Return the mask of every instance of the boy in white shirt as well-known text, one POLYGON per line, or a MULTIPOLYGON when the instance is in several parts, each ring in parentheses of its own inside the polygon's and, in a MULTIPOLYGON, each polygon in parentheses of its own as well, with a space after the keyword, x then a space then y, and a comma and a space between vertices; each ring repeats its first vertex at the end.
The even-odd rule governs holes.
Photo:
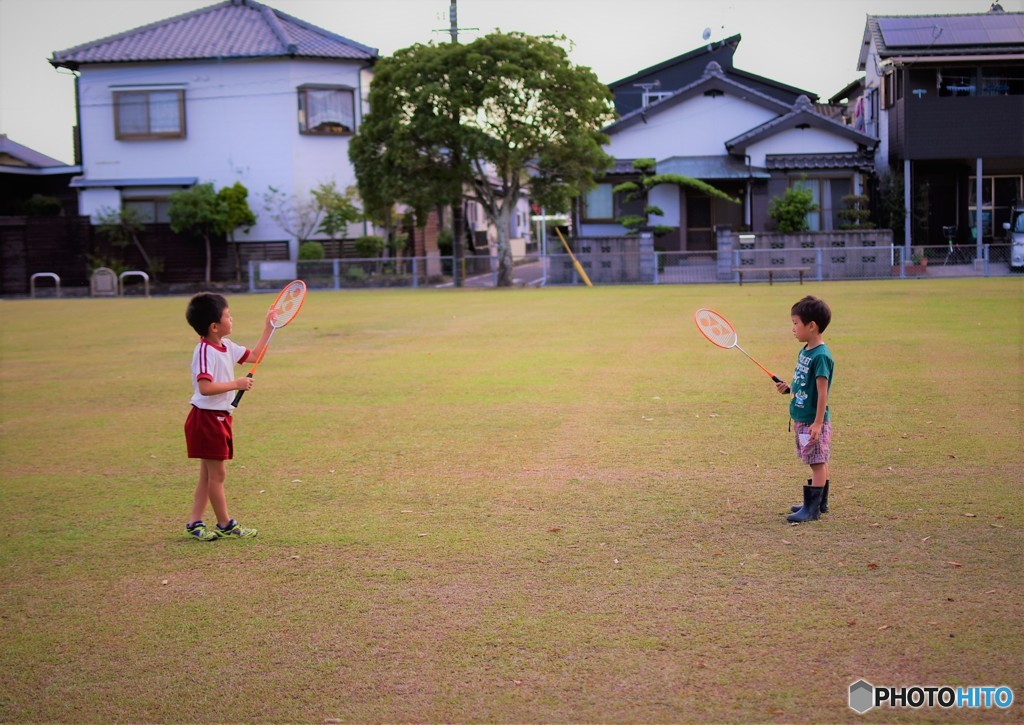
POLYGON ((251 389, 254 381, 249 377, 234 378, 234 364, 258 359, 271 334, 273 314, 269 311, 262 336, 252 351, 229 340, 233 324, 227 301, 221 294, 199 293, 190 300, 185 318, 201 338, 194 351, 191 364, 193 388, 192 407, 185 424, 185 434, 189 458, 200 458, 200 470, 190 518, 186 528, 187 534, 199 540, 208 541, 229 537, 242 538, 255 537, 258 530, 241 527, 228 513, 225 489, 226 461, 233 458, 231 404, 237 391, 251 389), (208 502, 213 505, 218 525, 211 531, 202 520, 208 502))

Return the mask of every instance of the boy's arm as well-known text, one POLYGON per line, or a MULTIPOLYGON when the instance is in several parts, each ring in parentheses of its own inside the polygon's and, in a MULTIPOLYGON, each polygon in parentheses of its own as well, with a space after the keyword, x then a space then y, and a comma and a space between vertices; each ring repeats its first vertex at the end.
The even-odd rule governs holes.
POLYGON ((820 438, 828 402, 828 395, 829 383, 828 378, 822 376, 815 378, 817 394, 817 403, 815 419, 809 430, 812 440, 816 441, 820 438))
POLYGON ((247 390, 251 389, 253 382, 252 378, 243 377, 227 382, 216 382, 204 378, 198 381, 197 386, 200 394, 206 396, 210 396, 238 390, 247 390))
POLYGON ((251 363, 259 359, 268 342, 273 330, 272 322, 275 318, 276 314, 272 307, 268 312, 266 317, 264 331, 248 357, 244 362, 251 363))

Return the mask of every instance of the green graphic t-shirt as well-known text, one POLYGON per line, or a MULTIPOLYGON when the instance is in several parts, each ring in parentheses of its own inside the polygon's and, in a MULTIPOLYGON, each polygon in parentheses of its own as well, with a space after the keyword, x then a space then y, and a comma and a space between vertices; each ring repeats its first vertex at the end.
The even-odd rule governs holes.
MULTIPOLYGON (((793 394, 790 405, 790 415, 793 420, 803 423, 813 423, 816 415, 818 399, 816 379, 824 376, 828 381, 829 391, 833 380, 834 361, 827 346, 824 343, 810 350, 805 348, 800 351, 791 387, 793 394)), ((824 421, 830 421, 830 408, 826 407, 824 421)))

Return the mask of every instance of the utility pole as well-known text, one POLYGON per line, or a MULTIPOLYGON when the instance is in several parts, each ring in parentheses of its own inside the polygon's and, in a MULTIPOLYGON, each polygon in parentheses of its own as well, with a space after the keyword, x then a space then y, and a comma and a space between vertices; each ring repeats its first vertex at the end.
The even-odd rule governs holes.
MULTIPOLYGON (((463 197, 461 183, 458 192, 452 203, 453 268, 453 282, 455 287, 463 287, 464 277, 462 266, 464 254, 463 221, 463 197)), ((458 44, 457 0, 451 0, 449 11, 451 43, 458 44)), ((459 149, 453 146, 451 160, 456 169, 461 164, 459 149)), ((459 124, 459 109, 454 109, 453 124, 459 124)))

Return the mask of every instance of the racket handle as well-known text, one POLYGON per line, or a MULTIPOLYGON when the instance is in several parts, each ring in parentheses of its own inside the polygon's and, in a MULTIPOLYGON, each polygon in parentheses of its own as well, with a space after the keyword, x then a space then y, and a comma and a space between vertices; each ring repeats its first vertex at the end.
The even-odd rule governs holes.
MULTIPOLYGON (((781 383, 785 384, 784 381, 779 378, 775 375, 772 375, 772 380, 777 383, 781 383)), ((787 384, 785 393, 790 393, 790 388, 787 384)))
MULTIPOLYGON (((236 395, 231 405, 232 409, 236 409, 239 404, 242 397, 246 391, 244 390, 239 390, 236 395)), ((251 372, 245 376, 252 379, 253 375, 251 372)))

